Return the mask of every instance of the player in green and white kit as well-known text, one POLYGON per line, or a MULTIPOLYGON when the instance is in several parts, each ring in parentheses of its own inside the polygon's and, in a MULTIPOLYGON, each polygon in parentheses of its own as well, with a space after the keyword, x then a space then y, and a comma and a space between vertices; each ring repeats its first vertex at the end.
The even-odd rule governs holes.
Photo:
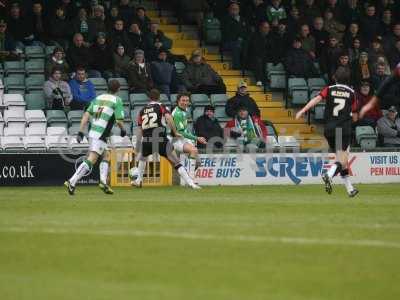
POLYGON ((198 165, 198 150, 196 146, 197 141, 202 144, 207 144, 205 137, 198 137, 191 132, 188 128, 188 114, 187 110, 189 106, 190 100, 188 94, 179 94, 177 97, 177 107, 173 110, 172 115, 177 132, 183 137, 175 138, 173 139, 173 143, 174 149, 182 153, 188 154, 188 156, 190 163, 190 174, 193 179, 194 177, 194 172, 198 165))
POLYGON ((91 103, 81 119, 80 130, 77 137, 77 141, 81 142, 84 137, 83 131, 88 122, 90 122, 89 139, 89 150, 88 157, 80 164, 75 173, 69 180, 64 183, 70 195, 74 194, 75 188, 78 181, 84 176, 89 173, 91 169, 98 159, 102 156, 102 160, 99 166, 100 172, 100 180, 99 187, 107 194, 113 194, 112 189, 108 186, 107 181, 109 169, 110 152, 107 146, 107 139, 110 135, 115 122, 121 130, 121 136, 124 137, 126 132, 123 126, 124 114, 122 99, 116 95, 121 87, 117 80, 111 80, 108 85, 109 93, 103 94, 98 96, 91 103))

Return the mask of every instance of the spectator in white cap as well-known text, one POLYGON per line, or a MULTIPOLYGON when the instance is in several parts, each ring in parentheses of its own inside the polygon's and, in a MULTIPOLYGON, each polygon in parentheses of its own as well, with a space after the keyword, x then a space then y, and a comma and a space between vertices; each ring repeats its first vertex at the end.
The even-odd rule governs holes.
POLYGON ((378 132, 383 138, 383 143, 385 147, 400 147, 400 120, 397 116, 398 112, 396 106, 391 106, 388 111, 386 115, 379 119, 377 125, 378 132))

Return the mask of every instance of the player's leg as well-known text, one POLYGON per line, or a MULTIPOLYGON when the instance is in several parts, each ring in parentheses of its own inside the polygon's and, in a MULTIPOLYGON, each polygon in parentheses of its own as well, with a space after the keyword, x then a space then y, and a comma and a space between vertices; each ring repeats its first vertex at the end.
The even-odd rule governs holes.
POLYGON ((342 167, 340 174, 344 185, 349 196, 352 197, 356 196, 358 194, 358 190, 352 185, 350 178, 348 166, 348 156, 349 152, 348 149, 345 151, 338 151, 337 156, 337 160, 341 163, 342 167))
MULTIPOLYGON (((332 194, 332 178, 337 175, 340 171, 342 167, 340 163, 336 161, 335 163, 331 165, 327 172, 323 173, 322 175, 322 179, 325 185, 325 189, 328 194, 332 194)), ((330 131, 325 131, 325 137, 328 143, 330 151, 334 151, 335 153, 336 145, 336 141, 334 133, 330 131)))
POLYGON ((187 154, 188 156, 189 161, 190 165, 190 171, 189 173, 190 175, 194 180, 195 176, 195 172, 196 170, 200 164, 199 156, 197 147, 191 143, 186 142, 183 146, 183 152, 187 154))
POLYGON ((131 172, 130 176, 132 181, 131 180, 131 184, 135 186, 140 188, 142 187, 144 170, 145 170, 147 158, 147 155, 146 157, 141 153, 139 153, 137 157, 138 163, 138 165, 136 171, 136 178, 134 178, 133 174, 133 170, 131 170, 131 172))
POLYGON ((114 193, 110 186, 108 184, 108 179, 110 164, 111 157, 111 153, 108 149, 104 151, 103 155, 102 160, 99 165, 100 180, 99 185, 99 186, 102 191, 107 194, 112 194, 114 193))

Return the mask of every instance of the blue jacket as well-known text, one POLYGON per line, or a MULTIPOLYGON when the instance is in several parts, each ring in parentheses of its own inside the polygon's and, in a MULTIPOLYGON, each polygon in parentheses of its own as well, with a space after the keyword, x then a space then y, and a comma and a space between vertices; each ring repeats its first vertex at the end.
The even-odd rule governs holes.
POLYGON ((95 88, 93 84, 90 80, 86 80, 85 82, 80 82, 75 79, 71 79, 69 83, 74 101, 82 103, 89 103, 96 97, 95 88))

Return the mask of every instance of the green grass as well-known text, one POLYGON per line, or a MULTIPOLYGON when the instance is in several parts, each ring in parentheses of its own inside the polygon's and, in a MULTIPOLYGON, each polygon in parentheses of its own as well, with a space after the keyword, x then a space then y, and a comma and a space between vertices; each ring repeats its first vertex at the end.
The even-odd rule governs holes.
POLYGON ((247 300, 270 299, 278 300, 351 299, 400 299, 400 185, 361 185, 359 198, 350 199, 346 196, 343 187, 338 188, 328 197, 319 186, 214 187, 196 191, 176 187, 172 188, 117 189, 114 196, 103 195, 96 187, 80 187, 72 201, 63 188, 0 188, 0 300, 34 299, 81 300, 117 299, 164 300, 247 300))

